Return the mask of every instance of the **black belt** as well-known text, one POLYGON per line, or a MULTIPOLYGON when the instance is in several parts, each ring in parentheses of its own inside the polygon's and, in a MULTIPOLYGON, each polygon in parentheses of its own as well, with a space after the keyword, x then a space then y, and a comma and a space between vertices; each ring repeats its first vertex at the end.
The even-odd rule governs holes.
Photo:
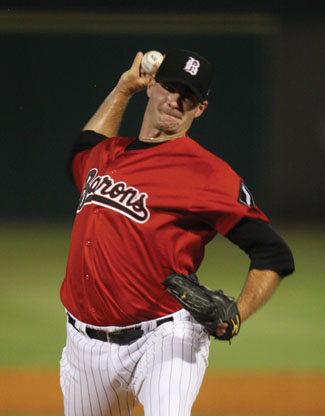
MULTIPOLYGON (((141 325, 138 325, 131 328, 124 329, 111 332, 86 327, 86 333, 90 338, 99 340, 105 342, 109 342, 116 343, 120 345, 127 345, 141 337, 145 332, 141 329, 141 325)), ((173 317, 169 317, 165 318, 156 320, 156 327, 157 327, 167 322, 173 321, 173 317)), ((66 314, 68 315, 68 322, 78 331, 75 325, 76 321, 70 314, 66 314)))

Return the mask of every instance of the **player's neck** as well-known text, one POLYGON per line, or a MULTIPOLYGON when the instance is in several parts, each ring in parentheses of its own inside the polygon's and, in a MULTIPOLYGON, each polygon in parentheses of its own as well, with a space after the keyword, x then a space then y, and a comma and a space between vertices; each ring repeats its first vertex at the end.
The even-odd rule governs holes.
POLYGON ((139 137, 139 140, 143 142, 152 143, 156 143, 168 141, 173 140, 181 136, 177 135, 174 137, 169 136, 163 137, 165 136, 157 137, 139 137))
POLYGON ((180 137, 184 137, 188 134, 187 133, 186 131, 182 132, 178 132, 173 134, 169 134, 163 131, 151 128, 144 128, 142 127, 138 136, 140 141, 152 143, 156 143, 168 141, 173 140, 180 137))

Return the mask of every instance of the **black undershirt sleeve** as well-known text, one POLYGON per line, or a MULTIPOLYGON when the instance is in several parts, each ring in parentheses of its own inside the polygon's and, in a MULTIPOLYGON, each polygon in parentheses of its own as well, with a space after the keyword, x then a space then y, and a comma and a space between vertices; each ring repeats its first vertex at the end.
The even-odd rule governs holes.
POLYGON ((67 165, 66 172, 70 180, 74 183, 73 179, 72 168, 72 161, 75 155, 80 152, 91 149, 106 138, 104 135, 94 132, 96 131, 87 130, 81 131, 76 140, 69 154, 67 165))
POLYGON ((272 228, 269 224, 263 221, 245 217, 236 225, 230 230, 226 236, 230 241, 240 247, 243 251, 249 255, 251 262, 250 269, 271 270, 276 271, 282 278, 294 272, 294 260, 290 249, 284 240, 272 228))
MULTIPOLYGON (((108 137, 101 134, 91 130, 85 130, 80 132, 69 154, 66 172, 68 176, 72 183, 74 183, 72 171, 72 161, 75 155, 80 152, 91 149, 95 146, 102 141, 108 137)), ((163 142, 153 143, 149 143, 143 142, 136 138, 126 147, 125 151, 132 150, 138 150, 150 148, 154 146, 163 144, 163 142)))
POLYGON ((107 138, 105 136, 94 131, 88 130, 84 130, 86 131, 81 131, 77 138, 77 139, 72 148, 70 154, 70 160, 72 161, 73 157, 78 153, 82 151, 88 150, 92 148, 102 141, 107 138))

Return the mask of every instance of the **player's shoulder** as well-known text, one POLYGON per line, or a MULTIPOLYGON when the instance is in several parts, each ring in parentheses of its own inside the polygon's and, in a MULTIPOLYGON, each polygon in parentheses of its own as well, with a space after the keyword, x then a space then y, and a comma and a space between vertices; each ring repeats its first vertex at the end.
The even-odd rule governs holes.
POLYGON ((231 166, 223 159, 205 148, 200 144, 196 141, 189 137, 186 137, 184 141, 184 146, 186 146, 186 151, 190 154, 197 158, 205 167, 207 169, 212 172, 229 171, 227 172, 237 174, 233 170, 231 166))
POLYGON ((102 144, 104 146, 109 146, 124 145, 134 140, 134 138, 119 136, 116 136, 112 137, 107 137, 99 144, 102 144))
POLYGON ((108 137, 104 138, 101 142, 97 144, 94 149, 93 148, 95 154, 101 155, 103 156, 106 152, 110 154, 111 155, 124 149, 134 138, 117 136, 113 136, 115 137, 108 137))

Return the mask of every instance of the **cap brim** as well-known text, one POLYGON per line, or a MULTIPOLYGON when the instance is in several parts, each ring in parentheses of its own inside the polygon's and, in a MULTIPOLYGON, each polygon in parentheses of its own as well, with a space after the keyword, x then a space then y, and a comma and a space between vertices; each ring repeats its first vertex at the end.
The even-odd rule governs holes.
POLYGON ((158 83, 166 82, 167 83, 169 82, 174 83, 178 83, 182 84, 186 86, 192 91, 199 101, 199 102, 203 103, 207 98, 200 93, 191 83, 186 81, 186 80, 175 77, 161 77, 159 76, 155 78, 158 83))

